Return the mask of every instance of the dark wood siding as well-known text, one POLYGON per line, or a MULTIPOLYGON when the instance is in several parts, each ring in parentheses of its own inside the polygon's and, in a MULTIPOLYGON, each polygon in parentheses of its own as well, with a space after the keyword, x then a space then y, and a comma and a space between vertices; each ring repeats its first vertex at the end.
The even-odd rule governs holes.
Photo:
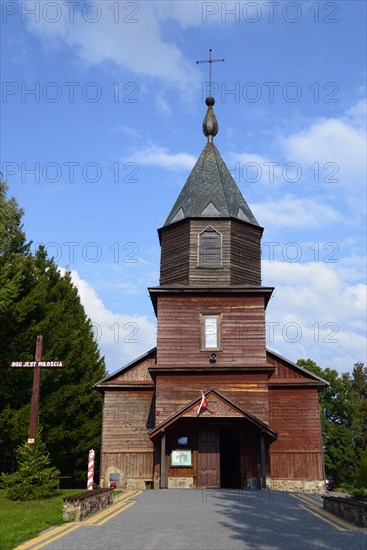
POLYGON ((132 382, 145 382, 152 383, 152 379, 149 373, 148 369, 155 364, 155 357, 150 357, 138 363, 133 367, 125 370, 127 371, 119 373, 114 379, 109 380, 109 384, 118 384, 132 382))
POLYGON ((119 487, 124 488, 128 479, 153 480, 153 445, 148 436, 148 430, 154 423, 153 398, 153 391, 147 390, 129 390, 129 391, 119 390, 105 391, 104 396, 101 462, 101 476, 104 486, 108 486, 110 473, 115 472, 120 474, 119 487))
POLYGON ((153 427, 153 391, 149 390, 140 390, 132 389, 128 391, 121 390, 107 391, 105 393, 103 416, 102 453, 108 453, 114 452, 117 453, 132 452, 131 453, 152 451, 153 447, 148 435, 148 429, 153 427))
POLYGON ((264 298, 260 296, 231 296, 221 295, 192 296, 186 295, 160 296, 158 302, 157 347, 157 364, 182 364, 209 365, 209 356, 208 351, 200 351, 200 314, 223 314, 222 321, 222 351, 218 352, 217 365, 250 365, 266 363, 264 298))
POLYGON ((230 286, 230 232, 231 220, 208 220, 190 220, 190 237, 189 286, 209 287, 208 286, 230 286), (221 267, 216 268, 210 267, 200 267, 198 261, 198 250, 199 236, 210 226, 221 235, 221 267))
POLYGON ((261 229, 233 219, 209 219, 188 219, 171 226, 165 227, 161 232, 161 267, 160 284, 187 284, 191 286, 205 287, 216 286, 228 286, 241 284, 248 285, 261 285, 261 250, 260 246, 261 234, 261 229), (220 236, 221 254, 218 255, 218 247, 219 239, 217 239, 215 255, 210 245, 211 253, 206 256, 208 262, 204 267, 199 248, 200 237, 207 228, 213 228, 220 236), (218 256, 220 255, 221 264, 216 268, 218 256), (215 264, 211 261, 216 258, 215 264))
POLYGON ((153 452, 151 452, 129 453, 131 452, 121 453, 106 453, 102 452, 102 470, 104 482, 104 486, 108 486, 109 480, 109 474, 114 471, 122 472, 119 485, 124 488, 127 480, 136 479, 152 480, 153 476, 153 452))
POLYGON ((272 479, 286 479, 323 480, 324 478, 323 467, 323 458, 322 453, 318 452, 296 451, 298 452, 287 451, 283 452, 270 452, 271 464, 271 475, 272 479))
POLYGON ((212 374, 200 374, 164 375, 160 373, 156 382, 156 426, 179 409, 194 399, 200 397, 201 390, 205 391, 210 387, 214 387, 242 408, 251 413, 265 422, 269 422, 269 399, 266 374, 233 373, 215 373, 215 366, 212 374))
POLYGON ((188 284, 189 280, 189 261, 190 239, 190 229, 189 220, 185 220, 181 222, 163 229, 161 233, 161 258, 160 281, 160 285, 171 284, 188 284))
POLYGON ((231 223, 231 246, 230 250, 231 258, 231 266, 230 268, 231 274, 230 284, 240 284, 261 285, 261 250, 260 246, 261 238, 261 229, 238 222, 234 220, 231 223))
POLYGON ((270 446, 271 474, 272 478, 287 479, 324 479, 319 407, 317 390, 313 388, 277 388, 270 391, 270 425, 279 432, 278 440, 270 446))
POLYGON ((271 377, 270 382, 275 383, 298 381, 302 380, 304 383, 313 379, 308 373, 302 373, 301 369, 292 368, 290 364, 285 360, 278 359, 272 355, 268 353, 267 355, 268 359, 268 363, 276 366, 276 370, 274 372, 271 377))

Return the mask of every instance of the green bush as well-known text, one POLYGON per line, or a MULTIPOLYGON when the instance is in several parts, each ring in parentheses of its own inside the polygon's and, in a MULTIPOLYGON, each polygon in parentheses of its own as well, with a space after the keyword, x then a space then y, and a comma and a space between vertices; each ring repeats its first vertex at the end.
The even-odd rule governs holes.
POLYGON ((17 450, 17 458, 18 468, 16 472, 12 474, 7 474, 3 473, 1 476, 1 483, 5 489, 7 498, 15 500, 36 500, 50 497, 54 495, 56 491, 56 485, 54 477, 59 475, 59 471, 51 465, 50 457, 43 442, 37 439, 34 450, 26 445, 19 446, 17 450))
POLYGON ((338 487, 337 488, 335 491, 335 492, 340 493, 349 493, 350 491, 350 489, 348 489, 342 486, 338 487))
POLYGON ((351 497, 354 500, 358 500, 362 501, 367 502, 367 448, 362 453, 358 473, 353 487, 350 491, 351 497))
POLYGON ((341 483, 339 487, 338 485, 336 492, 343 492, 341 493, 350 492, 353 488, 353 484, 351 483, 343 482, 345 483, 341 483))

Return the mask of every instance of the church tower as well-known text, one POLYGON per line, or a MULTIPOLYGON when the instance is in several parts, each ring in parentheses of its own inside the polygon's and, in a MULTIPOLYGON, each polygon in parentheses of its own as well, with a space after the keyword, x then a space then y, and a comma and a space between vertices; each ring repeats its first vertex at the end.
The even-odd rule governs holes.
POLYGON ((260 241, 263 230, 259 225, 214 144, 214 137, 218 131, 218 124, 213 110, 214 98, 206 98, 207 112, 203 122, 203 133, 207 138, 207 142, 173 207, 164 225, 159 231, 161 249, 160 286, 149 290, 156 309, 158 321, 157 362, 161 367, 174 364, 193 365, 202 368, 212 368, 214 362, 212 354, 216 353, 215 368, 223 367, 266 366, 265 323, 265 308, 273 289, 261 286, 261 256, 260 241), (177 308, 183 313, 179 318, 176 314, 177 308))
POLYGON ((101 464, 101 485, 107 486, 112 481, 122 488, 167 488, 226 487, 248 489, 264 488, 319 491, 324 488, 324 471, 317 391, 327 383, 266 348, 265 311, 274 288, 261 286, 261 242, 262 230, 213 143, 219 127, 213 110, 214 97, 207 97, 203 131, 207 142, 159 233, 161 248, 160 285, 149 289, 157 320, 157 346, 95 385, 104 395, 101 464))
MULTIPOLYGON (((214 137, 218 131, 218 124, 213 110, 214 98, 206 98, 207 111, 203 123, 203 133, 207 138, 207 142, 163 226, 159 231, 161 246, 160 286, 149 289, 157 316, 157 345, 156 364, 153 370, 156 388, 155 419, 158 426, 203 390, 213 387, 239 406, 255 415, 262 426, 259 432, 250 421, 247 434, 252 446, 256 448, 256 439, 261 438, 264 484, 266 473, 266 446, 276 438, 276 432, 269 427, 269 401, 267 383, 275 368, 267 363, 265 335, 265 309, 273 289, 261 286, 261 256, 260 241, 263 230, 259 225, 214 144, 214 137)), ((200 428, 188 425, 186 431, 199 449, 198 455, 200 474, 195 482, 202 486, 220 486, 224 476, 226 485, 240 484, 241 468, 239 446, 243 445, 237 419, 225 431, 222 418, 215 429, 210 428, 210 421, 200 428), (236 443, 236 459, 231 458, 229 439, 236 443), (204 467, 206 460, 217 462, 204 467), (220 462, 221 456, 223 465, 221 474, 220 462)), ((213 393, 209 409, 225 407, 221 397, 213 393)), ((175 486, 176 469, 172 469, 165 474, 167 485, 175 486)), ((166 442, 170 453, 175 442, 170 434, 166 442)), ((253 472, 250 477, 255 478, 256 458, 253 451, 252 462, 253 472)))

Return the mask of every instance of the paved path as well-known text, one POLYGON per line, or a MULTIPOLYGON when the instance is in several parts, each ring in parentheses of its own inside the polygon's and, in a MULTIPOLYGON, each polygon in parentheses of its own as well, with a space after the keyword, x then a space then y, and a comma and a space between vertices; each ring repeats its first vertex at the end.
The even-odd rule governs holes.
POLYGON ((24 550, 46 549, 83 550, 91 549, 122 550, 166 549, 171 550, 234 550, 238 549, 253 550, 301 550, 324 549, 367 550, 367 532, 324 512, 320 506, 320 499, 316 497, 267 491, 199 490, 173 490, 134 492, 127 493, 123 499, 111 507, 81 523, 71 523, 49 530, 39 537, 19 547, 24 550))

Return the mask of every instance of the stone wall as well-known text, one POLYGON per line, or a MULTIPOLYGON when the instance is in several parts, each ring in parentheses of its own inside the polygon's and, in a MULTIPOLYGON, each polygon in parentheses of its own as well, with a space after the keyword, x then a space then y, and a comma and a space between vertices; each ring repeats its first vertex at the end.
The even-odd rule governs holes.
POLYGON ((97 489, 63 498, 63 517, 64 521, 81 521, 85 518, 107 507, 113 503, 112 489, 97 489))
POLYGON ((326 490, 325 480, 314 480, 292 479, 271 479, 267 478, 267 488, 272 490, 287 491, 297 492, 314 493, 318 493, 325 492, 326 490))
POLYGON ((168 488, 193 488, 194 482, 193 477, 170 477, 169 475, 168 480, 168 488))
POLYGON ((341 497, 324 496, 323 499, 323 508, 328 511, 361 527, 367 528, 367 503, 356 501, 341 497))
POLYGON ((153 486, 153 481, 150 479, 127 478, 126 485, 125 489, 130 490, 140 490, 151 489, 153 486))

